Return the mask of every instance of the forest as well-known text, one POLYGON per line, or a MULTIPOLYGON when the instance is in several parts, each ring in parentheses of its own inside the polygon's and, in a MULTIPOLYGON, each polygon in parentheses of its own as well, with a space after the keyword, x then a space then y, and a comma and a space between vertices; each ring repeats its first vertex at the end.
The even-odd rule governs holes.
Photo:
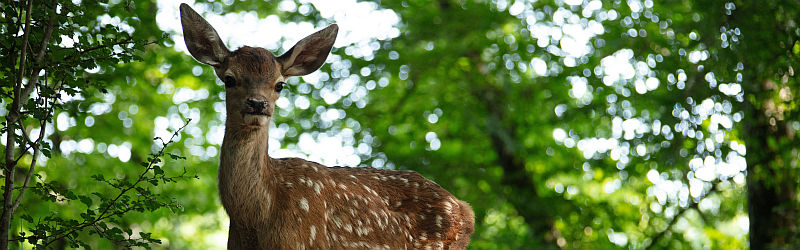
MULTIPOLYGON (((276 105, 268 140, 270 157, 298 157, 328 165, 417 171, 473 207, 476 226, 468 249, 800 249, 800 134, 800 84, 794 68, 800 66, 800 1, 626 0, 335 0, 221 1, 187 0, 188 4, 216 28, 228 48, 263 47, 279 56, 304 37, 333 23, 339 26, 338 37, 324 66, 313 74, 290 78, 276 105)), ((0 106, 2 165, 2 215, 0 219, 0 249, 225 249, 229 222, 217 190, 220 145, 225 128, 225 85, 210 68, 196 61, 186 49, 176 0, 12 0, 0 2, 0 106)))

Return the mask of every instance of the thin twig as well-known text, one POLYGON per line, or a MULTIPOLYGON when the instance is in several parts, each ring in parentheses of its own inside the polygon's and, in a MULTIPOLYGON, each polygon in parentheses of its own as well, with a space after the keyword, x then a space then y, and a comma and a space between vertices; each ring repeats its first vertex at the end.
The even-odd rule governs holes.
MULTIPOLYGON (((63 64, 71 65, 77 63, 74 61, 69 61, 75 59, 75 56, 84 54, 95 50, 112 47, 112 46, 117 45, 132 44, 137 41, 133 41, 132 37, 129 37, 123 40, 118 40, 111 44, 107 44, 99 45, 82 50, 77 52, 77 54, 71 54, 63 59, 63 61, 54 62, 46 66, 57 66, 63 64)), ((154 41, 149 41, 142 45, 154 44, 154 41)))
POLYGON ((163 156, 168 144, 172 143, 174 139, 189 123, 192 119, 188 119, 184 125, 173 133, 169 141, 162 143, 163 147, 149 162, 146 168, 139 176, 136 182, 135 182, 126 188, 121 190, 119 194, 115 198, 111 200, 101 213, 94 219, 90 221, 85 221, 73 227, 68 231, 57 236, 48 241, 45 242, 44 246, 47 246, 58 240, 62 239, 67 236, 86 227, 94 224, 102 220, 119 214, 123 214, 126 212, 131 210, 132 208, 126 206, 126 209, 121 211, 109 212, 117 201, 126 193, 138 185, 142 180, 143 182, 145 176, 154 166, 158 157, 163 156))
POLYGON ((41 42, 41 46, 39 51, 34 58, 35 64, 30 78, 27 86, 23 89, 22 94, 23 99, 22 100, 21 106, 24 106, 33 90, 36 88, 39 76, 39 73, 42 69, 42 67, 38 66, 42 61, 47 50, 47 46, 52 35, 55 24, 53 18, 55 17, 51 17, 46 28, 41 42))
MULTIPOLYGON (((20 151, 19 156, 14 160, 15 166, 25 155, 25 153, 33 147, 33 143, 32 142, 29 138, 29 136, 26 131, 22 119, 18 119, 17 122, 21 131, 24 142, 24 149, 21 148, 20 151)), ((22 147, 23 145, 19 145, 22 147)))
MULTIPOLYGON (((103 44, 88 48, 81 51, 79 51, 77 55, 82 55, 89 52, 100 49, 110 47, 114 45, 121 45, 131 43, 132 38, 134 37, 130 36, 129 37, 120 41, 119 40, 115 40, 115 42, 111 44, 103 44)), ((77 54, 72 54, 68 56, 64 59, 70 59, 76 55, 77 54)))
MULTIPOLYGON (((27 189, 35 169, 36 162, 37 162, 40 151, 39 145, 44 138, 45 134, 46 127, 45 126, 47 122, 53 111, 53 107, 51 105, 48 109, 47 104, 50 103, 55 103, 55 99, 56 95, 54 95, 49 102, 45 101, 45 110, 47 110, 47 114, 45 115, 44 119, 40 121, 40 128, 39 135, 36 141, 31 146, 34 150, 30 166, 21 190, 19 194, 14 202, 11 210, 12 214, 16 211, 20 204, 21 200, 25 193, 27 189)), ((27 140, 30 141, 30 138, 26 136, 27 140)), ((22 130, 24 131, 24 127, 22 130)))

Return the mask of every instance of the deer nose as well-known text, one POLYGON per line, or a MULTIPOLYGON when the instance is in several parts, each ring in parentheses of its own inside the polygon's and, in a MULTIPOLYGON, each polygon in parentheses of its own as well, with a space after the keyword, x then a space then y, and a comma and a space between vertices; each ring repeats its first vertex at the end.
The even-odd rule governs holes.
POLYGON ((262 110, 266 108, 267 104, 268 104, 267 101, 256 100, 252 99, 248 99, 247 101, 246 99, 246 104, 254 110, 258 111, 256 112, 261 112, 262 110))

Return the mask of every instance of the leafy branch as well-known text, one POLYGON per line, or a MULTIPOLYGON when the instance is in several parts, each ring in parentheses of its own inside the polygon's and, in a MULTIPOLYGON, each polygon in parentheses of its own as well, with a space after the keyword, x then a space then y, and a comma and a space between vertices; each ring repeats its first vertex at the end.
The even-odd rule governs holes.
POLYGON ((0 217, 0 248, 8 249, 8 233, 12 216, 14 212, 13 188, 16 163, 14 160, 14 146, 16 142, 14 125, 20 118, 21 101, 25 100, 21 97, 22 91, 22 80, 25 75, 27 51, 31 22, 31 14, 33 6, 33 1, 29 0, 27 3, 23 37, 22 42, 22 48, 19 58, 19 66, 13 86, 13 99, 10 109, 6 118, 6 139, 4 170, 5 184, 3 192, 3 205, 2 214, 0 217))
MULTIPOLYGON (((139 233, 139 238, 132 238, 132 229, 111 226, 105 221, 116 222, 125 214, 132 211, 154 211, 163 207, 183 209, 174 200, 168 200, 151 191, 144 185, 157 186, 159 182, 166 183, 175 182, 179 179, 190 178, 185 168, 179 176, 168 176, 159 164, 163 162, 162 158, 168 156, 174 160, 185 159, 185 157, 166 152, 169 145, 175 142, 180 133, 189 123, 192 119, 187 119, 186 123, 174 132, 167 142, 158 136, 154 140, 160 141, 161 149, 157 152, 151 153, 146 162, 141 162, 143 168, 134 181, 128 181, 124 179, 107 179, 101 175, 93 175, 92 178, 98 181, 106 183, 120 192, 112 198, 105 198, 101 193, 93 193, 103 201, 97 209, 92 209, 93 201, 91 197, 83 195, 77 195, 68 190, 60 188, 54 183, 37 183, 41 187, 36 189, 41 194, 56 194, 62 196, 64 200, 78 200, 88 206, 87 211, 81 214, 82 221, 66 220, 53 216, 49 216, 35 223, 31 230, 34 234, 26 237, 24 232, 14 241, 26 241, 34 245, 38 248, 45 248, 61 240, 67 240, 70 245, 74 247, 82 246, 87 247, 83 242, 77 240, 77 234, 86 229, 93 229, 91 232, 114 242, 121 247, 139 246, 149 248, 149 243, 160 243, 160 240, 151 238, 151 234, 143 232, 139 233)), ((33 223, 31 216, 23 215, 24 219, 33 223)))

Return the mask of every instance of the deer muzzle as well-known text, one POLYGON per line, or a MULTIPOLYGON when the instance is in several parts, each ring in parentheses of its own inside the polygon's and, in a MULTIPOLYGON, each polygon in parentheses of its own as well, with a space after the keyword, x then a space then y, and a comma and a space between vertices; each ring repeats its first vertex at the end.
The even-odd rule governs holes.
POLYGON ((271 112, 269 112, 269 102, 267 101, 255 99, 248 99, 247 98, 244 112, 245 114, 254 115, 258 115, 271 116, 271 112))

